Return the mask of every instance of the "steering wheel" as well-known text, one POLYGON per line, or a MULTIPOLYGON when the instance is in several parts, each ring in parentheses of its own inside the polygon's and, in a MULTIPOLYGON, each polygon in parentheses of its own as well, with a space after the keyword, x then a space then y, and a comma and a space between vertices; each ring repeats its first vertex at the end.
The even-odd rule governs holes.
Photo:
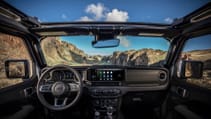
POLYGON ((48 69, 41 74, 41 76, 38 81, 36 90, 38 98, 43 105, 49 109, 53 110, 57 110, 57 111, 66 109, 72 107, 79 99, 81 95, 83 87, 82 85, 82 81, 81 77, 78 72, 74 69, 66 65, 57 65, 48 69), (56 71, 58 70, 64 70, 72 73, 75 80, 70 82, 68 82, 56 79, 56 78, 51 75, 49 75, 52 71, 56 71), (45 95, 51 95, 47 97, 53 97, 53 99, 51 99, 51 101, 46 98, 45 99, 45 95), (46 79, 50 80, 50 82, 46 81, 46 79))

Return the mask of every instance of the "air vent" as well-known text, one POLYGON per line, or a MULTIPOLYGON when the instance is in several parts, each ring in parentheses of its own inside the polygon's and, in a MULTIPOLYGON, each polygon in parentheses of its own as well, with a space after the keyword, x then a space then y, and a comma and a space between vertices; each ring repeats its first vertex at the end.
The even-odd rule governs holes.
POLYGON ((160 81, 166 81, 167 77, 166 73, 164 72, 160 72, 159 77, 160 81))

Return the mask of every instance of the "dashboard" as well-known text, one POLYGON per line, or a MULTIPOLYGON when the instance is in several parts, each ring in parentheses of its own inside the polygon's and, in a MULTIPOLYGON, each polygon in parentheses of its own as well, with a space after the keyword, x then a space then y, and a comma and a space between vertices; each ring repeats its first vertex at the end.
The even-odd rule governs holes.
MULTIPOLYGON (((141 90, 139 91, 156 90, 163 90, 167 88, 169 80, 169 75, 168 70, 164 68, 154 67, 137 68, 125 67, 105 67, 102 66, 98 67, 73 67, 80 75, 81 76, 84 83, 84 86, 90 88, 104 86, 104 88, 109 88, 112 86, 116 86, 120 89, 127 91, 133 91, 141 90)), ((74 81, 75 79, 74 75, 72 72, 62 69, 50 72, 49 77, 54 77, 50 80, 69 81, 74 81)))
POLYGON ((99 67, 101 68, 89 68, 86 72, 87 75, 85 76, 87 81, 89 81, 93 87, 98 86, 118 86, 118 88, 131 89, 135 87, 140 90, 145 88, 147 91, 147 89, 151 90, 153 89, 157 90, 164 89, 167 87, 168 83, 168 71, 164 68, 103 68, 99 67))

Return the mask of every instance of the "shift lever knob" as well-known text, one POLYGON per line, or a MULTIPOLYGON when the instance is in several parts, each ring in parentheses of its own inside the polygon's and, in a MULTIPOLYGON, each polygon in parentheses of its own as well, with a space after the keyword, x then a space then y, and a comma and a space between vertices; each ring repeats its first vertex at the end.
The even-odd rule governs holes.
POLYGON ((95 114, 95 119, 100 119, 100 112, 96 111, 95 110, 94 116, 95 114))
POLYGON ((107 115, 108 119, 112 119, 113 111, 113 107, 109 106, 108 108, 107 106, 107 115))

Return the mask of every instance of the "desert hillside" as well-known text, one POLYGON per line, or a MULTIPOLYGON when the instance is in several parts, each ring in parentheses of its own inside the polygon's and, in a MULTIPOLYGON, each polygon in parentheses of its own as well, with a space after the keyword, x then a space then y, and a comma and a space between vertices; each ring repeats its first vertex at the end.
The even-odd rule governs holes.
MULTIPOLYGON (((28 52, 25 46, 23 41, 19 38, 14 36, 4 35, 6 34, 0 34, 0 88, 5 87, 9 85, 15 84, 23 81, 21 80, 23 79, 10 79, 10 80, 6 78, 4 66, 4 62, 9 59, 28 59, 28 60, 30 63, 31 66, 31 60, 29 56, 28 52)), ((16 68, 15 68, 12 70, 21 70, 16 68)))
POLYGON ((198 61, 196 60, 204 62, 204 68, 206 69, 210 69, 211 67, 211 49, 208 49, 204 50, 195 50, 187 52, 185 53, 188 54, 190 59, 193 60, 195 60, 198 61))
POLYGON ((187 57, 191 60, 198 61, 202 61, 204 65, 203 70, 204 68, 203 73, 203 77, 200 79, 195 79, 189 78, 188 77, 187 82, 197 85, 201 87, 205 87, 206 88, 211 89, 211 49, 208 49, 204 50, 195 50, 183 53, 189 56, 187 57))
POLYGON ((47 65, 64 64, 75 65, 90 64, 94 64, 100 62, 102 58, 103 57, 98 55, 94 56, 89 56, 72 44, 62 41, 61 40, 56 38, 57 37, 49 37, 49 38, 42 41, 41 46, 47 62, 49 64, 47 65))
POLYGON ((139 50, 131 50, 122 52, 118 51, 114 52, 111 56, 103 57, 102 61, 107 62, 111 61, 111 64, 122 65, 132 66, 147 65, 159 65, 159 63, 162 63, 162 60, 165 59, 166 53, 165 51, 149 49, 143 49, 139 50))
POLYGON ((144 49, 136 51, 137 50, 131 50, 123 52, 117 51, 112 54, 113 55, 107 56, 96 55, 94 56, 90 56, 75 46, 73 44, 62 41, 61 40, 54 37, 50 38, 49 38, 42 41, 41 46, 43 50, 44 54, 47 58, 47 60, 46 58, 48 64, 51 65, 62 63, 73 65, 80 65, 85 64, 83 65, 92 64, 107 64, 126 65, 144 65, 155 64, 159 64, 161 60, 165 59, 166 53, 165 51, 149 49, 144 49))
MULTIPOLYGON (((94 55, 90 56, 83 51, 78 48, 74 45, 60 40, 59 38, 52 37, 42 41, 41 46, 46 57, 47 63, 50 65, 61 64, 59 63, 74 65, 80 65, 85 64, 83 65, 92 64, 106 64, 127 65, 131 66, 138 65, 159 65, 165 58, 167 54, 167 52, 166 51, 150 49, 130 50, 122 52, 118 51, 114 52, 112 55, 106 56, 97 55, 93 56, 94 55)), ((206 67, 211 65, 209 60, 211 59, 211 49, 206 49, 208 50, 197 50, 193 51, 185 52, 186 55, 187 53, 192 60, 197 60, 202 61, 204 62, 206 67)))

